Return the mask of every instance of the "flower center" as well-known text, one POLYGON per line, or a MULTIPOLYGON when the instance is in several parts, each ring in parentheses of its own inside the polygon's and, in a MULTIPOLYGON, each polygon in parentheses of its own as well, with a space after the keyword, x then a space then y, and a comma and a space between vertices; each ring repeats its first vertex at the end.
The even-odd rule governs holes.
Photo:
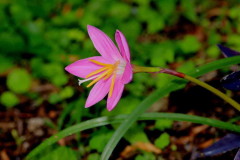
POLYGON ((79 85, 84 82, 91 80, 93 81, 86 86, 89 87, 90 87, 100 80, 102 79, 106 80, 107 79, 111 76, 112 76, 110 88, 109 93, 109 95, 107 96, 111 97, 113 92, 114 86, 116 79, 117 74, 123 74, 124 70, 125 70, 126 62, 123 62, 117 61, 113 64, 106 64, 95 60, 89 59, 89 61, 98 65, 102 66, 101 68, 92 72, 85 77, 87 78, 83 80, 79 80, 79 85))

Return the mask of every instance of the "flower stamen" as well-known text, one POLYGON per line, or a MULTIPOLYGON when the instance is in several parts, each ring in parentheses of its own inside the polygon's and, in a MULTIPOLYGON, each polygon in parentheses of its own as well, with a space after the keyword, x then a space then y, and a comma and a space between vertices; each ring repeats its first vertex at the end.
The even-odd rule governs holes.
POLYGON ((106 75, 108 74, 109 70, 107 70, 107 71, 103 73, 100 75, 90 83, 86 86, 89 87, 90 87, 101 79, 106 75))
POLYGON ((85 77, 88 78, 99 73, 103 71, 108 70, 109 67, 104 67, 102 68, 101 68, 97 70, 92 72, 85 77))
POLYGON ((116 73, 114 73, 112 78, 109 92, 108 97, 110 98, 112 95, 115 83, 116 77, 116 73))
POLYGON ((91 59, 88 60, 96 64, 103 66, 111 66, 113 64, 108 64, 104 63, 91 59))

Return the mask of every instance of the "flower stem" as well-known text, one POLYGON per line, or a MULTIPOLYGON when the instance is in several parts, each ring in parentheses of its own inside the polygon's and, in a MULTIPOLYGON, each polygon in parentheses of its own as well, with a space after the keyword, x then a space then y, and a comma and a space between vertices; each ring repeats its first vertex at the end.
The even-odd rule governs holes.
POLYGON ((173 70, 167 69, 156 67, 145 67, 137 66, 133 65, 133 69, 134 73, 144 72, 153 73, 164 73, 179 77, 187 80, 191 82, 193 82, 206 89, 210 91, 224 100, 234 107, 236 109, 239 111, 240 111, 240 104, 236 102, 236 101, 229 97, 225 94, 213 87, 204 82, 183 73, 178 72, 173 70))
POLYGON ((225 94, 213 87, 204 82, 201 81, 195 78, 188 75, 185 75, 184 78, 185 79, 195 83, 204 88, 210 91, 221 98, 227 102, 239 111, 240 111, 240 104, 236 102, 236 101, 229 97, 225 94))

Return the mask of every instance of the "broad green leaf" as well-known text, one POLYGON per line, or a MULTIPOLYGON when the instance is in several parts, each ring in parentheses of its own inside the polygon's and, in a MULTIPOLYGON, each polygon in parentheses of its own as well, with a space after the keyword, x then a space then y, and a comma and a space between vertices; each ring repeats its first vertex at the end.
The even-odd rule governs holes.
POLYGON ((78 159, 75 152, 71 149, 67 147, 61 146, 62 147, 57 147, 57 148, 52 150, 46 154, 45 154, 39 159, 42 160, 76 160, 78 159))
POLYGON ((110 130, 105 128, 103 128, 99 130, 93 133, 95 134, 92 134, 92 137, 89 142, 89 147, 93 150, 97 150, 98 152, 102 152, 104 148, 105 145, 111 137, 113 133, 114 132, 110 130))
POLYGON ((212 45, 214 46, 209 46, 211 47, 207 48, 206 53, 207 53, 209 57, 213 58, 217 58, 221 53, 219 50, 219 49, 216 45, 212 45))
POLYGON ((66 99, 72 97, 74 93, 74 91, 73 87, 68 86, 64 88, 59 92, 61 93, 59 93, 61 98, 64 99, 66 99))
POLYGON ((156 121, 155 124, 155 128, 164 131, 162 130, 168 129, 172 127, 173 121, 168 119, 160 119, 156 121))
POLYGON ((156 139, 154 144, 161 149, 163 149, 169 145, 170 143, 170 137, 168 133, 163 133, 156 139))
POLYGON ((31 85, 31 77, 28 72, 24 69, 16 69, 12 71, 7 77, 7 85, 10 90, 16 93, 24 93, 28 91, 30 89, 31 85))
POLYGON ((144 129, 144 125, 140 126, 141 127, 137 126, 139 124, 136 124, 132 126, 127 132, 124 137, 126 140, 132 144, 139 142, 149 142, 149 140, 146 134, 143 129, 144 129))
POLYGON ((7 91, 5 92, 3 92, 0 97, 1 103, 8 108, 10 108, 18 104, 19 103, 19 99, 18 98, 14 93, 7 91))
POLYGON ((190 54, 196 52, 200 49, 201 45, 202 44, 198 41, 197 37, 190 35, 186 35, 188 36, 185 36, 183 40, 179 41, 178 45, 181 50, 184 54, 190 54))
POLYGON ((57 93, 51 93, 48 99, 48 100, 51 104, 55 104, 61 101, 62 100, 61 96, 57 93))
POLYGON ((99 160, 100 159, 100 155, 97 153, 91 153, 93 154, 89 154, 87 159, 90 160, 99 160))

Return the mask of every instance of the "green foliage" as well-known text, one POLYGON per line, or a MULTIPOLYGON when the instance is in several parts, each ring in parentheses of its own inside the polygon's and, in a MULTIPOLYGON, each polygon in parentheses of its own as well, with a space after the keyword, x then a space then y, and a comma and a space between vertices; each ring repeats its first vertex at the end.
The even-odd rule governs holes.
POLYGON ((68 86, 64 88, 60 91, 60 96, 62 99, 66 99, 72 97, 74 93, 74 91, 73 87, 68 86))
POLYGON ((49 152, 46 154, 42 154, 41 158, 39 159, 42 160, 67 160, 65 159, 70 160, 76 160, 78 159, 75 152, 71 149, 67 147, 61 146, 62 147, 58 147, 54 149, 51 149, 50 152, 49 152))
POLYGON ((10 90, 16 93, 24 93, 28 91, 30 89, 31 85, 31 77, 28 72, 24 69, 16 69, 12 71, 7 77, 7 85, 10 90))
POLYGON ((183 40, 179 41, 178 44, 179 47, 182 52, 183 53, 187 55, 188 54, 192 54, 200 49, 201 45, 197 38, 196 37, 191 35, 186 35, 188 36, 185 36, 183 40))
POLYGON ((17 53, 17 55, 24 51, 24 47, 25 47, 24 41, 22 37, 15 33, 9 32, 4 32, 0 33, 0 52, 4 53, 6 55, 12 54, 16 55, 17 53))
POLYGON ((167 41, 159 44, 157 44, 152 46, 151 49, 151 65, 154 66, 158 66, 162 67, 166 66, 167 63, 172 63, 174 60, 175 50, 174 46, 175 47, 173 43, 167 41))
POLYGON ((138 125, 136 124, 132 126, 125 135, 124 138, 130 142, 132 144, 139 142, 149 142, 149 140, 146 134, 143 129, 144 129, 144 125, 138 126, 140 125, 136 126, 138 125))
MULTIPOLYGON (((7 107, 12 107, 20 103, 21 94, 25 94, 28 101, 33 100, 38 107, 43 101, 46 106, 53 106, 62 110, 58 120, 58 130, 80 122, 84 119, 89 119, 99 115, 108 116, 123 114, 130 114, 136 109, 137 105, 155 89, 164 89, 174 77, 162 74, 158 75, 138 74, 134 75, 133 82, 125 87, 125 92, 117 107, 110 113, 105 108, 105 101, 86 110, 84 106, 87 96, 87 92, 83 91, 81 87, 77 87, 77 78, 72 76, 63 70, 65 66, 79 59, 99 55, 93 46, 87 32, 86 25, 89 24, 98 27, 114 39, 114 33, 116 29, 121 30, 126 37, 130 47, 133 64, 167 67, 171 66, 184 73, 195 69, 196 64, 204 63, 207 58, 218 58, 220 54, 216 46, 217 43, 224 43, 239 49, 240 15, 238 6, 228 1, 224 9, 220 8, 214 15, 209 11, 216 9, 215 2, 204 1, 200 3, 195 0, 190 1, 186 0, 144 0, 122 1, 103 0, 99 1, 73 0, 54 0, 50 1, 44 0, 4 0, 0 5, 0 71, 1 79, 6 85, 1 88, 1 103, 7 107), (196 53, 206 58, 200 59, 195 57, 196 53), (50 86, 49 90, 44 90, 44 86, 50 86), (42 85, 44 91, 37 91, 42 89, 42 85)), ((134 125, 129 132, 138 135, 132 139, 128 132, 125 138, 131 143, 141 139, 148 140, 141 124, 139 126, 134 125)), ((156 128, 163 130, 170 127, 170 122, 156 122, 156 128)), ((88 159, 99 159, 99 153, 88 155, 88 159)), ((141 158, 149 159, 144 153, 141 158)), ((95 136, 104 134, 99 132, 95 136)), ((96 147, 98 151, 103 150, 96 147)))
POLYGON ((100 155, 97 153, 93 153, 89 155, 88 156, 88 160, 100 160, 100 155))
POLYGON ((6 71, 12 67, 13 65, 13 64, 12 60, 9 59, 5 57, 0 55, 0 74, 4 73, 6 71))
POLYGON ((19 103, 19 99, 18 98, 14 93, 7 91, 5 92, 3 92, 0 97, 1 103, 8 108, 10 108, 18 104, 19 103))
POLYGON ((216 58, 220 55, 220 53, 218 47, 214 45, 215 46, 211 46, 206 50, 206 54, 207 53, 209 57, 216 58))
POLYGON ((163 130, 168 129, 172 127, 173 121, 168 119, 160 119, 156 121, 155 124, 155 128, 160 129, 158 130, 165 131, 163 130))
POLYGON ((156 159, 155 156, 151 153, 145 152, 143 153, 145 154, 136 156, 135 160, 155 160, 156 159))
POLYGON ((93 150, 97 150, 98 152, 102 152, 104 148, 105 145, 111 137, 113 133, 114 132, 105 128, 103 128, 99 130, 93 133, 95 134, 92 134, 92 137, 89 142, 89 147, 93 150))
POLYGON ((170 137, 168 133, 163 133, 156 139, 154 144, 161 149, 163 149, 169 145, 170 143, 170 137))

